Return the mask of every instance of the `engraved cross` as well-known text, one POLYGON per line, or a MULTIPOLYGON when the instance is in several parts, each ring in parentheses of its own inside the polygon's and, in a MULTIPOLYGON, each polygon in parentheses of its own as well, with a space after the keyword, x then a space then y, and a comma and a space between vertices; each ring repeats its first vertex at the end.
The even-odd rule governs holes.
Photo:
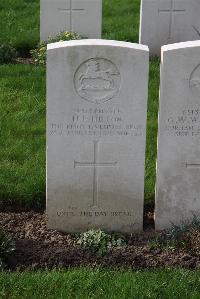
POLYGON ((185 9, 175 9, 175 1, 177 0, 170 0, 170 8, 168 9, 158 9, 158 12, 161 13, 169 13, 170 18, 169 23, 169 28, 168 39, 171 39, 172 37, 173 28, 174 24, 174 18, 176 13, 182 13, 186 11, 185 9))
POLYGON ((98 205, 98 171, 97 171, 99 167, 114 167, 118 164, 117 163, 116 161, 112 162, 98 162, 99 143, 98 141, 94 141, 93 144, 93 161, 89 162, 80 162, 74 161, 74 168, 79 167, 92 167, 93 169, 93 202, 92 207, 97 207, 98 205))
POLYGON ((70 21, 70 31, 73 31, 73 13, 76 12, 81 12, 85 10, 86 9, 80 8, 73 8, 73 3, 72 1, 74 0, 69 0, 69 8, 58 8, 58 11, 63 12, 67 12, 71 15, 69 15, 70 21))
POLYGON ((186 168, 191 169, 200 169, 200 162, 196 163, 187 163, 186 161, 186 168))

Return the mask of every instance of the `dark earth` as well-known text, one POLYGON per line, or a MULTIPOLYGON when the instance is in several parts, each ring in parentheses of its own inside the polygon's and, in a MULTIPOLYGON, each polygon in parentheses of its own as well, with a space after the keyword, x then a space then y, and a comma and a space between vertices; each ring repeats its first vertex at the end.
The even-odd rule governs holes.
POLYGON ((153 226, 153 213, 151 209, 147 208, 145 212, 144 223, 144 231, 143 233, 126 236, 127 246, 121 248, 115 249, 103 256, 85 249, 77 245, 75 235, 60 233, 52 230, 48 230, 46 226, 46 217, 45 213, 40 213, 32 211, 26 212, 0 212, 0 227, 5 231, 11 235, 15 242, 16 249, 14 255, 7 260, 8 269, 13 270, 48 269, 81 266, 85 266, 94 267, 98 266, 107 267, 120 267, 134 269, 150 268, 169 267, 175 266, 190 269, 195 269, 200 268, 200 257, 192 254, 184 249, 151 248, 149 244, 159 233, 155 233, 153 226))

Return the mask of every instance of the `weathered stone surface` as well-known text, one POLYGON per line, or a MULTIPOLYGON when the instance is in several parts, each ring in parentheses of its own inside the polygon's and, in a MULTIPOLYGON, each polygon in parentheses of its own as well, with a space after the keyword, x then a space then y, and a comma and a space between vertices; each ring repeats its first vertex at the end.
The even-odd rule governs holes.
POLYGON ((177 224, 200 214, 200 41, 175 44, 162 47, 161 81, 160 100, 159 126, 158 149, 157 174, 156 207, 156 213, 155 218, 157 230, 170 227, 172 223, 177 224))
POLYGON ((84 231, 90 228, 100 228, 111 231, 132 232, 142 230, 143 224, 144 170, 148 74, 148 50, 146 46, 122 42, 101 40, 81 40, 48 45, 47 70, 47 92, 48 102, 47 109, 48 113, 47 132, 47 202, 48 222, 49 228, 72 232, 84 231))
POLYGON ((196 40, 200 39, 200 0, 142 0, 141 3, 140 31, 140 43, 149 45, 151 55, 156 55, 160 56, 161 50, 161 46, 174 43, 196 40))
POLYGON ((47 40, 49 36, 54 36, 61 31, 72 31, 76 32, 81 35, 88 38, 101 38, 102 14, 102 0, 40 0, 40 6, 41 4, 40 13, 40 35, 41 41, 47 40))

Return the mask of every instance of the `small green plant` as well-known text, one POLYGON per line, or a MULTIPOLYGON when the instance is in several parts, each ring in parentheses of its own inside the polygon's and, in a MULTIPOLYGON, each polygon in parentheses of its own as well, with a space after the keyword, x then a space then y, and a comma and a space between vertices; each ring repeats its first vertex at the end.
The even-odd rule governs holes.
POLYGON ((13 241, 10 236, 1 230, 0 231, 0 269, 1 271, 4 267, 6 262, 6 260, 12 253, 15 249, 15 246, 13 241))
POLYGON ((93 251, 93 252, 97 252, 98 254, 103 255, 108 252, 113 248, 118 248, 126 245, 126 241, 123 238, 115 236, 114 234, 110 234, 106 233, 100 229, 96 230, 93 229, 83 233, 82 232, 78 238, 77 243, 77 244, 85 248, 85 249, 89 249, 93 251))
POLYGON ((1 44, 0 47, 0 64, 10 63, 14 61, 17 56, 17 52, 15 48, 8 44, 1 44))
POLYGON ((186 237, 189 232, 194 229, 196 229, 200 230, 200 218, 199 218, 196 216, 194 216, 192 220, 193 221, 189 220, 181 222, 181 224, 177 225, 172 225, 172 228, 167 231, 167 238, 169 245, 171 242, 171 246, 176 247, 185 247, 185 246, 187 242, 186 237))
POLYGON ((197 254, 198 253, 200 252, 200 218, 196 216, 194 216, 192 220, 184 221, 182 222, 178 225, 173 224, 171 228, 169 229, 164 233, 158 236, 153 240, 149 242, 148 246, 153 249, 158 248, 186 248, 191 251, 194 246, 195 246, 197 254), (199 236, 196 239, 195 236, 199 236))
POLYGON ((40 65, 45 65, 46 61, 46 58, 47 44, 58 42, 60 42, 72 40, 78 40, 82 38, 81 36, 74 32, 65 31, 60 33, 54 37, 49 37, 49 39, 45 42, 40 43, 36 49, 30 51, 31 55, 35 62, 36 63, 40 65))
POLYGON ((158 237, 154 238, 153 239, 148 241, 147 245, 149 249, 154 250, 160 248, 160 244, 158 240, 158 237))

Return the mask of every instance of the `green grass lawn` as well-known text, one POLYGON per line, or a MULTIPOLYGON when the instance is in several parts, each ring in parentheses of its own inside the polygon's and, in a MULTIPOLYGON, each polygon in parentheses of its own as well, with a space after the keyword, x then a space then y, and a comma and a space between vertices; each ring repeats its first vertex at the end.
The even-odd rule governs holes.
MULTIPOLYGON (((34 207, 38 208, 45 207, 45 107, 45 68, 36 66, 16 65, 0 65, 0 140, 1 144, 0 151, 0 202, 4 204, 11 205, 15 204, 30 208, 34 207)), ((26 52, 35 46, 39 40, 39 0, 8 0, 0 2, 0 24, 5 30, 0 30, 0 42, 9 42, 16 47, 22 52, 26 52)), ((138 41, 139 19, 139 12, 140 0, 103 0, 103 38, 114 39, 136 42, 138 41)), ((152 60, 150 67, 149 100, 148 109, 147 146, 145 184, 145 200, 154 200, 155 169, 157 127, 158 92, 159 86, 159 61, 152 60)))
POLYGON ((25 54, 29 53, 29 50, 35 47, 39 40, 39 0, 2 0, 0 3, 0 29, 1 27, 0 36, 0 44, 5 43, 9 43, 18 49, 21 54, 25 54))
POLYGON ((17 65, 2 65, 0 68, 0 142, 0 200, 4 202, 8 205, 15 203, 29 207, 41 207, 45 202, 45 105, 45 69, 31 66, 17 65))
MULTIPOLYGON (((35 48, 39 41, 39 0, 8 0, 4 1, 0 1, 0 26, 3 30, 0 31, 0 43, 9 43, 16 47, 21 54, 28 54, 30 49, 35 48)), ((120 40, 138 42, 139 12, 140 0, 103 0, 103 38, 120 40)))
POLYGON ((140 0, 103 0, 103 38, 108 39, 120 40, 133 42, 138 43, 139 35, 139 30, 140 0))
POLYGON ((195 272, 182 270, 144 271, 135 272, 127 271, 110 271, 96 270, 94 271, 82 268, 68 271, 36 272, 14 273, 0 273, 0 298, 13 298, 17 299, 26 298, 49 298, 64 298, 75 298, 80 299, 87 298, 130 299, 128 298, 143 299, 149 298, 152 299, 200 299, 200 271, 195 272))

